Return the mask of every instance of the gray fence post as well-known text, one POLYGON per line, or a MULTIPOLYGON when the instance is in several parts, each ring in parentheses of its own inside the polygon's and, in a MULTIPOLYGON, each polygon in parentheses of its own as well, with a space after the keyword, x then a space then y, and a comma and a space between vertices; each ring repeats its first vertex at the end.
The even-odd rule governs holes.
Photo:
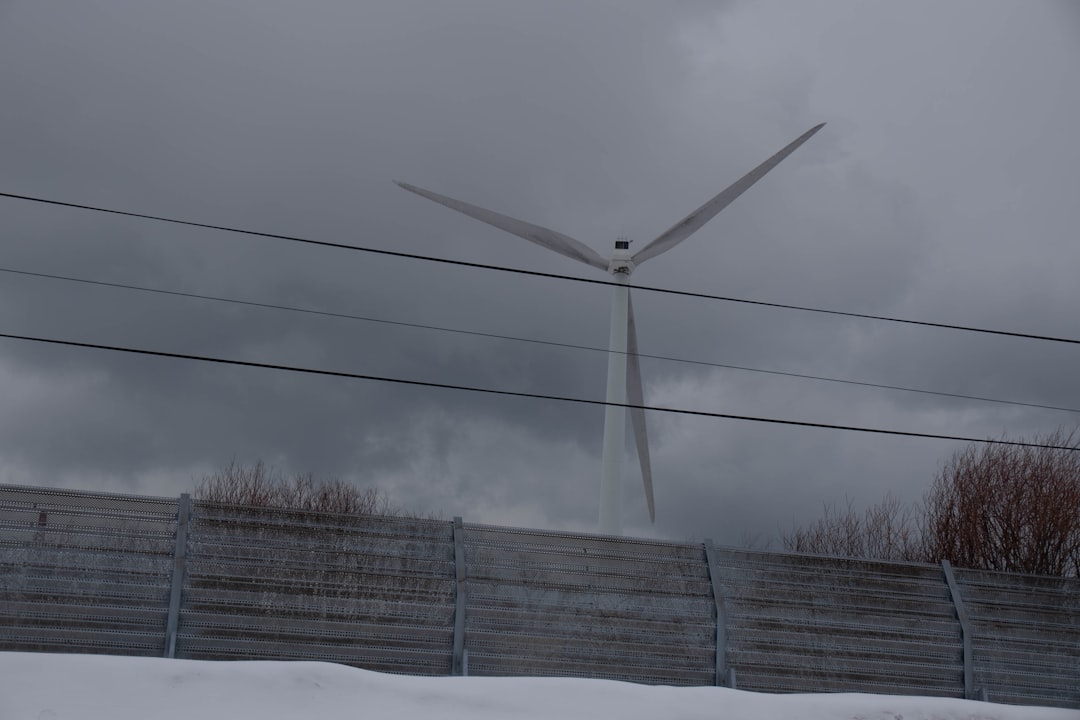
POLYGON ((973 665, 972 636, 969 621, 953 571, 952 567, 948 560, 942 560, 941 564, 944 572, 949 591, 961 629, 963 649, 963 682, 964 698, 969 699, 978 699, 974 688, 973 665))
POLYGON ((185 572, 188 525, 191 513, 191 501, 189 493, 180 494, 178 508, 171 590, 167 617, 164 658, 175 658, 177 631, 182 591, 185 572))
POLYGON ((716 629, 715 686, 735 687, 734 668, 728 669, 726 661, 727 638, 726 633, 726 613, 723 595, 715 562, 715 549, 713 543, 709 538, 704 541, 704 547, 716 612, 716 629))
POLYGON ((465 638, 466 582, 467 577, 465 557, 463 522, 461 517, 455 517, 453 521, 454 556, 456 572, 455 614, 453 644, 452 675, 461 676, 467 675, 467 653, 464 642, 465 638))

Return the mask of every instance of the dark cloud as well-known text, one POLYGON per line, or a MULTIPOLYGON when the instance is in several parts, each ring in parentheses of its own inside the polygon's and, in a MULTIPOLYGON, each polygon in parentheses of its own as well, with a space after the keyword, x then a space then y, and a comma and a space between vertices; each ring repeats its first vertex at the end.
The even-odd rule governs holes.
MULTIPOLYGON (((0 83, 3 190, 307 237, 596 278, 604 275, 404 192, 389 181, 401 179, 569 233, 606 255, 617 234, 642 245, 803 131, 822 120, 829 126, 693 238, 635 272, 634 283, 876 314, 1074 336, 1078 146, 1073 140, 1080 104, 1069 88, 1079 60, 1064 7, 991 4, 871 6, 847 2, 763 7, 734 3, 561 2, 527 5, 500 2, 188 3, 167 7, 125 0, 102 0, 59 9, 32 1, 0 4, 0 83)), ((0 481, 173 494, 234 458, 384 486, 399 504, 474 520, 590 530, 594 526, 602 409, 589 407, 4 342, 0 346, 0 481)), ((608 288, 452 267, 2 200, 4 267, 594 347, 607 345, 608 288)), ((607 362, 601 353, 0 274, 0 330, 13 332, 547 394, 601 398, 607 362)), ((846 496, 867 505, 889 491, 914 500, 955 444, 650 414, 659 522, 650 528, 630 456, 625 491, 628 531, 665 537, 764 538, 846 496)), ((635 291, 643 353, 1080 408, 1073 348, 635 291)), ((1073 414, 796 380, 688 363, 644 360, 647 402, 730 413, 979 436, 1044 432, 1076 419, 1073 414)))

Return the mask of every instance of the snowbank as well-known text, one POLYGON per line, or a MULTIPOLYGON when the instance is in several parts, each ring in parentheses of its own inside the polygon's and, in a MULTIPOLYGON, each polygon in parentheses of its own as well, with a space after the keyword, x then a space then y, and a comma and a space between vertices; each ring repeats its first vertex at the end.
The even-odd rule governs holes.
POLYGON ((707 718, 781 720, 1080 720, 1080 711, 1006 706, 965 700, 856 694, 772 695, 710 687, 688 688, 658 687, 599 680, 543 678, 421 678, 382 674, 333 664, 312 662, 217 662, 66 654, 0 653, 0 719, 5 720, 205 720, 248 718, 260 720, 391 718, 398 720, 598 720, 611 717, 620 720, 691 720, 707 718))

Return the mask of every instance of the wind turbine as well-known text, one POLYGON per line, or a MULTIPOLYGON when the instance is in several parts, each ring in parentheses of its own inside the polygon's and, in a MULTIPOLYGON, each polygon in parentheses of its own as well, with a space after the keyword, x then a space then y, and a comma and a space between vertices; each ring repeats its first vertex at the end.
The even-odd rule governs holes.
POLYGON ((637 406, 629 408, 650 518, 654 523, 655 515, 651 469, 643 404, 643 392, 635 324, 628 284, 629 276, 638 265, 671 249, 698 230, 823 127, 823 123, 808 130, 764 162, 677 223, 634 254, 630 253, 628 240, 617 239, 611 260, 606 260, 591 248, 565 234, 513 218, 399 181, 393 181, 404 189, 553 251, 612 274, 614 280, 610 330, 600 493, 599 527, 603 534, 619 535, 622 529, 622 502, 621 480, 624 443, 626 405, 637 406))

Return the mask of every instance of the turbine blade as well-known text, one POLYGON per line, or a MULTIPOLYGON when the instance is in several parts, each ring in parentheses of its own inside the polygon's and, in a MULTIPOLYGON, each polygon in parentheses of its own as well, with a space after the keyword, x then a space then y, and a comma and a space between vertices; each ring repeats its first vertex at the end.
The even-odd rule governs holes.
POLYGON ((812 128, 797 138, 771 157, 673 226, 644 247, 632 257, 634 263, 639 264, 670 249, 694 233, 748 189, 825 125, 822 123, 812 128))
POLYGON ((586 245, 564 234, 510 217, 411 185, 395 180, 396 184, 404 189, 512 234, 542 246, 555 252, 606 271, 608 267, 608 261, 586 245))
POLYGON ((633 406, 629 409, 649 513, 650 521, 655 523, 655 511, 651 467, 644 411, 641 407, 644 403, 636 330, 631 300, 628 294, 627 371, 627 404, 633 406))

